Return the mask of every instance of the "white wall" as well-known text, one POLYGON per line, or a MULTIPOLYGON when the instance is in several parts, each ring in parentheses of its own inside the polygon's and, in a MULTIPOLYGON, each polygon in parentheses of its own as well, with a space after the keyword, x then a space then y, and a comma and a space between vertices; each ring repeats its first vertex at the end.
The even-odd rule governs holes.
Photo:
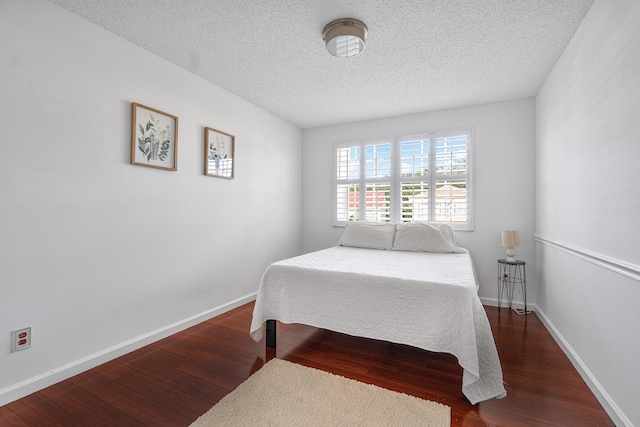
POLYGON ((536 98, 537 132, 537 220, 539 280, 538 305, 543 316, 618 425, 640 425, 640 331, 640 249, 639 245, 640 183, 637 161, 640 157, 640 137, 638 131, 640 107, 640 4, 637 0, 597 0, 536 98))
POLYGON ((500 231, 506 229, 521 230, 521 246, 518 250, 518 258, 527 261, 528 297, 531 303, 535 302, 535 246, 534 242, 535 214, 535 104, 533 98, 384 119, 303 130, 303 251, 307 252, 336 245, 344 229, 331 227, 333 143, 337 141, 408 134, 427 131, 473 126, 475 131, 475 232, 456 232, 459 243, 470 250, 476 264, 480 282, 480 295, 484 303, 497 304, 497 259, 506 256, 501 246, 500 231))
POLYGON ((0 405, 59 379, 253 298, 266 264, 301 252, 301 132, 298 128, 44 0, 0 1, 0 235, 0 405), (178 172, 173 172, 129 165, 131 102, 138 102, 179 117, 178 172), (204 130, 205 125, 236 135, 236 179, 226 180, 203 176, 204 130), (33 327, 33 348, 10 354, 10 331, 27 326, 33 327))

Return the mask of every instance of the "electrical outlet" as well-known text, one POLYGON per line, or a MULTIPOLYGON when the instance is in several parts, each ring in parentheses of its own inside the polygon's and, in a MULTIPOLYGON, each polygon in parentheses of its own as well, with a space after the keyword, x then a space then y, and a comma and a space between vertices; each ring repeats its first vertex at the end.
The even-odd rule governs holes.
POLYGON ((32 339, 31 327, 20 329, 12 332, 12 347, 11 351, 14 352, 26 349, 31 347, 31 337, 32 339))

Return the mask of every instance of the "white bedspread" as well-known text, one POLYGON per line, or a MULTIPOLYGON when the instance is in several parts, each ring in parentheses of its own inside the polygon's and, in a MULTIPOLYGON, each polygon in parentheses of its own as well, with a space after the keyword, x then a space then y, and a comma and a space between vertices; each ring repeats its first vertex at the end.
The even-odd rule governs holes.
POLYGON ((503 386, 502 370, 488 320, 478 296, 470 254, 431 253, 376 250, 337 246, 324 250, 281 261, 270 265, 265 272, 259 287, 250 332, 253 339, 258 341, 263 337, 265 320, 273 319, 285 323, 299 323, 343 333, 409 345, 431 351, 454 354, 463 368, 462 391, 472 404, 488 399, 505 397, 506 392, 503 386))

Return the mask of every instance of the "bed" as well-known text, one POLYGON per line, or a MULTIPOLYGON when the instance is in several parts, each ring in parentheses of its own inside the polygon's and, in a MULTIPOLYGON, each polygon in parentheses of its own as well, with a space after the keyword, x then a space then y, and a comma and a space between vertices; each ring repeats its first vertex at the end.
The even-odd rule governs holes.
MULTIPOLYGON (((265 334, 265 325, 273 326, 276 320, 285 323, 299 323, 352 335, 410 345, 426 350, 454 354, 463 370, 462 392, 472 404, 506 395, 503 383, 501 366, 488 320, 477 293, 477 283, 469 251, 456 246, 452 230, 427 224, 390 224, 350 223, 337 246, 274 263, 266 269, 260 284, 254 309, 250 333, 253 340, 260 341, 265 334)), ((269 346, 275 347, 275 334, 267 339, 269 346)))

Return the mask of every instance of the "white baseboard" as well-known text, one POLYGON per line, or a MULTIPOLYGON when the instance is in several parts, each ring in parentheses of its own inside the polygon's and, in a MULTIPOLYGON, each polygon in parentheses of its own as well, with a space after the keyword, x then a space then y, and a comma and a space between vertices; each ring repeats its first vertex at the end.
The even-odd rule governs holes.
POLYGON ((253 293, 243 297, 182 320, 150 332, 99 352, 88 356, 0 390, 0 406, 2 406, 95 367, 164 338, 250 302, 255 300, 257 293, 253 293))
MULTIPOLYGON (((498 299, 491 297, 480 297, 482 304, 487 306, 498 307, 498 299)), ((513 300, 512 305, 513 308, 523 309, 524 305, 523 301, 513 300)), ((527 305, 527 310, 537 311, 537 305, 529 303, 527 305)), ((504 299, 501 304, 500 303, 501 308, 508 308, 508 304, 504 299)))
MULTIPOLYGON (((584 363, 547 316, 535 303, 530 309, 535 311, 539 318, 574 366, 579 374, 615 424, 617 426, 633 427, 631 421, 626 417, 593 375, 584 363)), ((495 305, 497 306, 497 299, 495 299, 495 305)))
MULTIPOLYGON (((633 427, 631 421, 626 417, 586 366, 577 354, 564 338, 546 315, 536 304, 533 304, 526 307, 536 313, 543 324, 561 348, 579 374, 615 424, 617 426, 633 427)), ((498 298, 483 298, 480 299, 484 305, 498 307, 498 298)), ((518 302, 514 301, 513 304, 522 307, 522 302, 518 302)))

